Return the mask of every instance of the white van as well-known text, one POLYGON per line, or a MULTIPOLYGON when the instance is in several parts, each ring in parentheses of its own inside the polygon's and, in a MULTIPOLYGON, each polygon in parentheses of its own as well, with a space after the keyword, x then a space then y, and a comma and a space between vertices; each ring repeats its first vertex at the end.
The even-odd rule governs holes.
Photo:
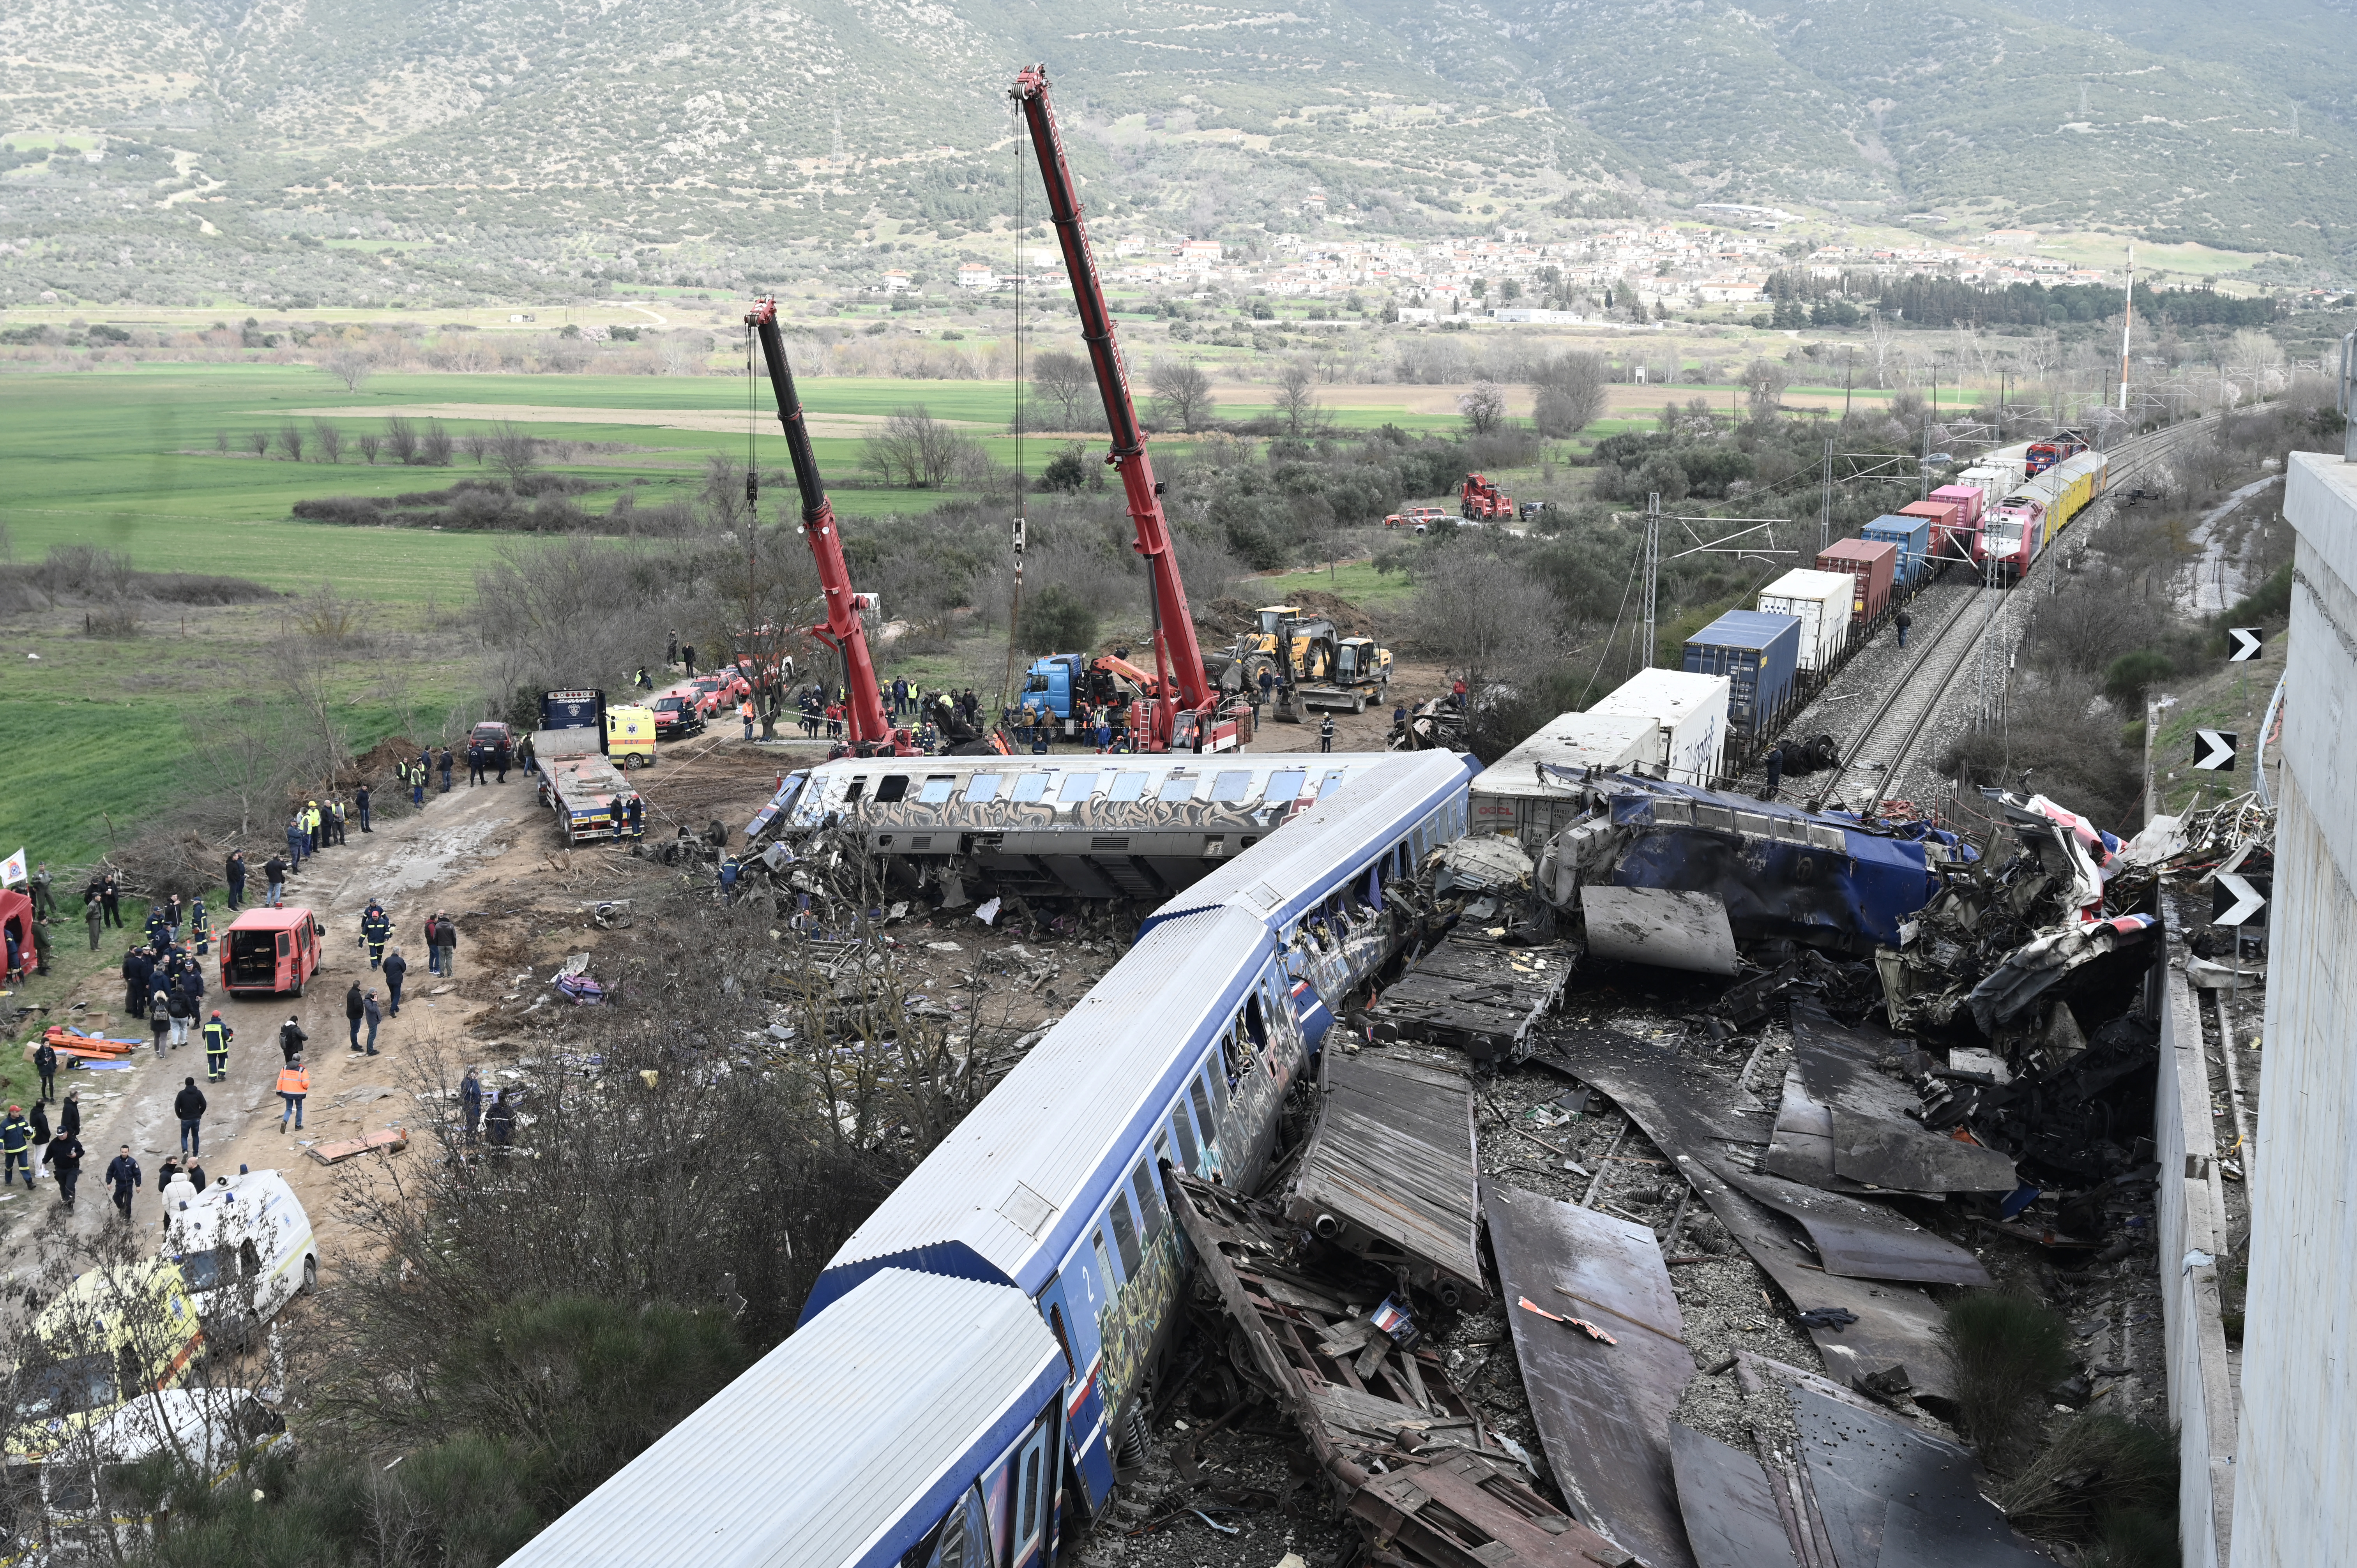
POLYGON ((317 1289, 318 1271, 315 1234, 306 1210, 278 1171, 264 1169, 219 1179, 167 1217, 166 1253, 178 1264, 189 1299, 194 1302, 208 1338, 230 1347, 242 1347, 298 1292, 307 1294, 317 1289))
POLYGON ((250 1390, 231 1388, 178 1389, 145 1393, 122 1405, 87 1434, 87 1440, 69 1444, 38 1467, 39 1489, 58 1561, 105 1560, 93 1547, 115 1544, 125 1530, 150 1531, 154 1517, 138 1513, 124 1473, 144 1460, 170 1450, 217 1489, 265 1454, 290 1443, 284 1418, 250 1390))

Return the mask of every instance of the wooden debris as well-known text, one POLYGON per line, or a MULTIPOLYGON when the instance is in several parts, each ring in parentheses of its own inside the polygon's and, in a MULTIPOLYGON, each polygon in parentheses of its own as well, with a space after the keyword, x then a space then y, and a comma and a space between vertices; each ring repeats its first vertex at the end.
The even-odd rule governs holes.
POLYGON ((316 1144, 307 1151, 312 1159, 323 1165, 335 1165, 371 1151, 399 1152, 408 1146, 409 1135, 406 1130, 399 1127, 390 1127, 367 1133, 358 1139, 316 1144))

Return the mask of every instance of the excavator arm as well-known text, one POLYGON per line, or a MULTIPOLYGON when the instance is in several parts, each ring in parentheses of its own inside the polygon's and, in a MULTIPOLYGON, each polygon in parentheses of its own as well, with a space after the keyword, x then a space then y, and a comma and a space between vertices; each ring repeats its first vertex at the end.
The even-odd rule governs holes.
POLYGON ((822 486, 801 403, 785 353, 773 298, 762 298, 744 319, 760 342, 802 500, 802 530, 813 552, 823 596, 825 621, 809 628, 810 634, 835 650, 843 658, 850 697, 847 715, 851 745, 863 755, 879 748, 904 755, 912 753, 888 721, 831 506, 822 486))
POLYGON ((1156 617, 1155 660, 1163 675, 1152 689, 1177 701, 1157 703, 1153 743, 1159 750, 1172 744, 1178 712, 1191 714, 1190 725, 1211 725, 1217 708, 1216 694, 1210 690, 1198 638, 1172 551, 1170 534, 1116 340, 1114 323, 1095 266, 1071 176, 1051 108, 1045 66, 1022 69, 1011 94, 1022 110, 1042 175, 1049 212, 1073 286, 1082 330, 1108 419, 1113 442, 1107 461, 1119 471, 1136 534, 1135 548, 1147 563, 1156 617))

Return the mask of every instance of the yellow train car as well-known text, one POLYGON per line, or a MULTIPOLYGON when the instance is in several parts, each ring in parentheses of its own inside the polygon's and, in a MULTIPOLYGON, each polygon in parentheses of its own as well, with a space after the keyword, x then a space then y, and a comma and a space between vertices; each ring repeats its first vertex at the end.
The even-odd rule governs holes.
POLYGON ((2104 490, 2108 476, 2107 459, 2101 452, 2088 451, 2061 461, 2028 482, 2028 487, 2044 487, 2050 496, 2044 515, 2041 545, 2048 543, 2104 490))

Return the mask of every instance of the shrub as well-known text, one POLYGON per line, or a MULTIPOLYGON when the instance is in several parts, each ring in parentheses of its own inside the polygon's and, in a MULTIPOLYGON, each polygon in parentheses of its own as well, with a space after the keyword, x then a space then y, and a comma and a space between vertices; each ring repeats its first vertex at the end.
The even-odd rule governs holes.
MULTIPOLYGON (((2137 1520, 2158 1516, 2168 1528, 2172 1545, 2179 1469, 2177 1448, 2170 1437, 2135 1422, 2103 1412, 2083 1412, 2055 1421, 2047 1446, 1997 1489, 1996 1499, 2013 1523, 2040 1539, 2082 1541, 2138 1535, 2137 1520)), ((2119 1561, 2138 1565, 2152 1559, 2130 1555, 2119 1561)))
POLYGON ((300 520, 358 526, 380 526, 388 520, 381 501, 371 498, 353 497, 328 497, 297 500, 291 508, 292 516, 300 520))
POLYGON ((1095 646, 1098 623, 1096 614, 1075 594, 1062 584, 1052 584, 1030 596, 1022 607, 1019 637, 1023 645, 1037 651, 1088 651, 1095 646))
POLYGON ((2176 672, 2173 661, 2165 654, 2147 649, 2122 655, 2111 662, 2105 671, 2103 688, 2105 695, 2123 714, 2141 712, 2148 687, 2176 672))
POLYGON ((2056 1312, 2028 1297, 1994 1291, 1969 1292, 1947 1305, 1941 1337, 1953 1364, 1956 1425, 1972 1440, 1986 1463, 1995 1469, 2023 1455, 2036 1436, 2047 1390, 2069 1377, 2072 1369, 2070 1326, 2056 1312))

